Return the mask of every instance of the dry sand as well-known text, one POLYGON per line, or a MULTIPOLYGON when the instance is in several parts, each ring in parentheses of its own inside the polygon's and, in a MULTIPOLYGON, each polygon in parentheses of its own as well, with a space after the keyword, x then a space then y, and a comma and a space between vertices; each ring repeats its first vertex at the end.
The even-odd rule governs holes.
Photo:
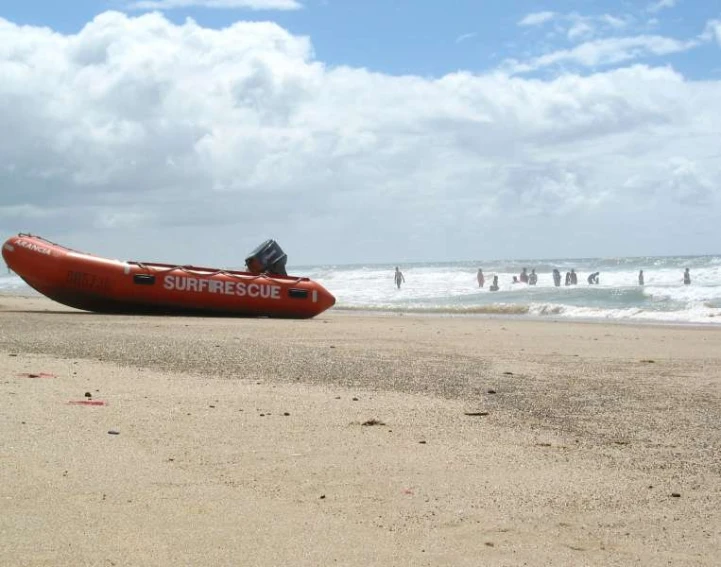
POLYGON ((268 565, 570 565, 719 565, 721 544, 721 329, 410 316, 376 316, 333 311, 310 321, 108 316, 76 312, 40 298, 0 297, 0 565, 268 565), (106 405, 73 405, 70 401, 103 401, 106 405))

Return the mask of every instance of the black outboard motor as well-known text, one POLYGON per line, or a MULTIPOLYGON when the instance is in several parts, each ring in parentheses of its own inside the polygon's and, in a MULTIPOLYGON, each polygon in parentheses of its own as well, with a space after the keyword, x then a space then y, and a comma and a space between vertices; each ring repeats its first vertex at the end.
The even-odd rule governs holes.
POLYGON ((285 267, 287 259, 287 256, 275 240, 269 239, 256 248, 246 259, 245 262, 249 272, 256 274, 267 273, 281 275, 287 275, 285 267))

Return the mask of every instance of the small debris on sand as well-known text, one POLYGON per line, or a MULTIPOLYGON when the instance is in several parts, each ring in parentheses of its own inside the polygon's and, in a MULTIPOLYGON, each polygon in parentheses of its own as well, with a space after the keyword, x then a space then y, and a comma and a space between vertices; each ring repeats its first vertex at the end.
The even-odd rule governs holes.
POLYGON ((35 378, 56 378, 57 376, 52 373, 41 372, 37 373, 21 373, 17 375, 18 377, 35 378))

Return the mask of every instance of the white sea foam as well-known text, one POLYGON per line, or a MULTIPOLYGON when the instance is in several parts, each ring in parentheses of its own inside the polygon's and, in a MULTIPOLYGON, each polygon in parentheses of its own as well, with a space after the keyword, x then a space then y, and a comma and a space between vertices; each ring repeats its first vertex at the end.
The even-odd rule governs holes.
POLYGON ((560 318, 581 319, 632 320, 636 321, 659 322, 721 324, 721 309, 698 305, 683 309, 671 311, 663 311, 647 310, 640 308, 597 308, 557 305, 535 304, 528 311, 529 315, 544 316, 548 315, 560 318))
POLYGON ((438 264, 426 263, 401 266, 406 279, 400 290, 394 286, 392 265, 309 267, 304 273, 320 282, 336 295, 338 308, 443 313, 499 313, 566 318, 601 319, 721 324, 721 257, 635 258, 470 262, 438 264), (563 280, 567 271, 574 267, 578 275, 578 285, 554 287, 551 274, 553 267, 559 268, 563 280), (537 268, 538 285, 512 284, 513 275, 518 275, 523 267, 537 268), (479 289, 476 282, 476 271, 479 266, 484 268, 486 287, 479 289), (594 271, 600 271, 600 284, 592 285, 587 284, 587 276, 594 271), (500 291, 490 293, 489 286, 494 275, 498 275, 500 291), (692 285, 683 285, 683 270, 690 267, 692 285), (638 271, 644 269, 645 286, 638 286, 638 271))
POLYGON ((9 274, 4 274, 0 275, 0 293, 27 295, 36 293, 17 275, 11 273, 9 274))

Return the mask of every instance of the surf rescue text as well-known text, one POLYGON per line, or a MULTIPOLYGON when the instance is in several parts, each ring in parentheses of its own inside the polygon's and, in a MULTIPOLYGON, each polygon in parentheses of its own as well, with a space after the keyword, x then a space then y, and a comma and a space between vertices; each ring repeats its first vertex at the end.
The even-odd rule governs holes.
POLYGON ((262 298, 271 299, 280 299, 281 287, 275 285, 260 283, 251 283, 231 281, 222 281, 205 278, 199 278, 169 275, 164 277, 163 287, 168 290, 203 292, 215 293, 227 295, 234 295, 242 297, 262 298))

